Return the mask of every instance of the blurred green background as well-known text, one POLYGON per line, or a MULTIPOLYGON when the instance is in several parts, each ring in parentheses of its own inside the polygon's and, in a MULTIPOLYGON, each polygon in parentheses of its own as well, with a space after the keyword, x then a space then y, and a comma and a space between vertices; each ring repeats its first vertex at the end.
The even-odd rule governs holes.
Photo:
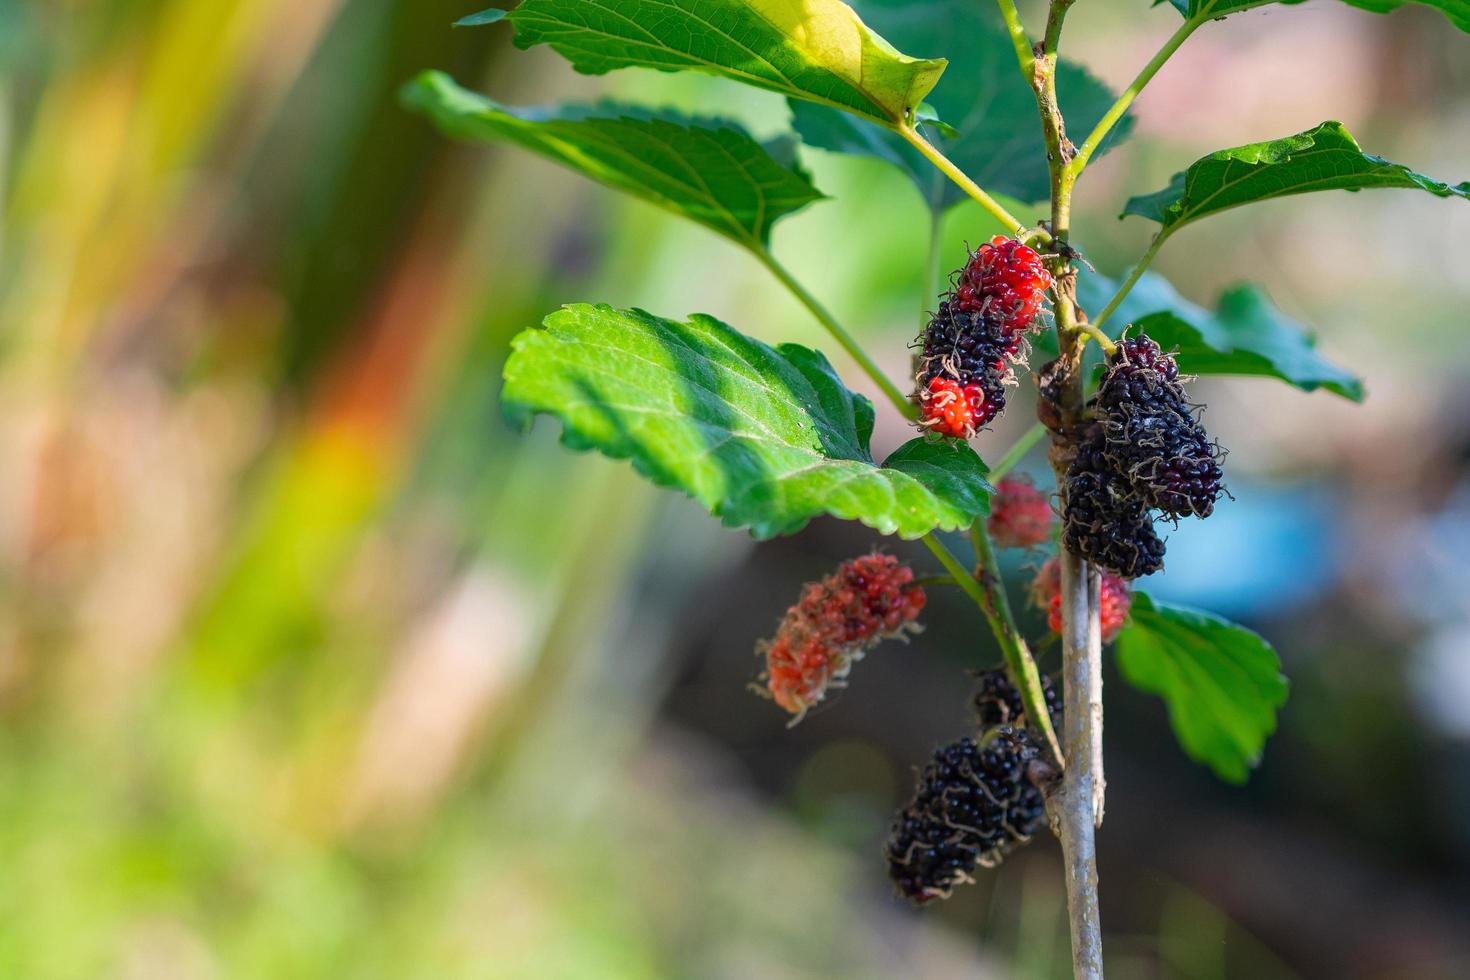
MULTIPOLYGON (((453 147, 396 104, 395 90, 420 69, 441 68, 513 105, 613 95, 740 116, 762 137, 787 127, 781 99, 708 79, 635 72, 579 78, 548 51, 514 52, 506 29, 450 30, 469 0, 0 0, 0 969, 0 978, 531 978, 1064 977, 1068 961, 1056 843, 1040 840, 940 908, 916 914, 890 898, 877 850, 930 747, 964 730, 965 671, 999 662, 982 627, 955 596, 935 595, 924 636, 865 659, 844 695, 796 728, 745 689, 759 668, 751 652, 807 579, 873 544, 863 530, 827 522, 761 547, 604 459, 564 453, 550 424, 513 434, 495 404, 508 338, 563 301, 605 301, 675 316, 708 311, 761 338, 834 346, 739 248, 514 150, 453 147)), ((1100 839, 1110 973, 1121 978, 1446 978, 1470 976, 1470 756, 1470 210, 1418 194, 1309 196, 1233 213, 1178 237, 1156 266, 1197 302, 1247 278, 1319 331, 1327 354, 1367 376, 1365 406, 1250 380, 1201 383, 1238 499, 1210 522, 1177 530, 1157 594, 1216 609, 1263 631, 1282 652, 1294 695, 1250 785, 1225 788, 1181 756, 1158 703, 1108 676, 1109 817, 1100 839)), ((1088 171, 1076 236, 1100 271, 1117 274, 1146 244, 1145 224, 1113 219, 1126 194, 1152 190, 1202 152, 1343 119, 1369 150, 1453 181, 1470 177, 1470 45, 1427 8, 1380 18, 1326 2, 1247 13, 1198 32, 1138 103, 1135 139, 1088 171)), ((900 375, 922 306, 927 217, 911 184, 879 163, 803 153, 829 200, 781 226, 774 249, 900 375)), ((1139 2, 1079 3, 1069 23, 1070 54, 1123 85, 1178 21, 1139 2)), ((944 226, 946 267, 994 229, 965 205, 944 226)), ((977 449, 993 458, 1030 422, 1023 398, 977 449)), ((906 436, 890 417, 874 439, 879 457, 906 436)))

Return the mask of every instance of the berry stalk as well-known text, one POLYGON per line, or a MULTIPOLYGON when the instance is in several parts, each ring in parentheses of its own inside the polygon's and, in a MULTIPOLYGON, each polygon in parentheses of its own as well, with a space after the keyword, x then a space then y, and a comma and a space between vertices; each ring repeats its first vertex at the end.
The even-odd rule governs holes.
POLYGON ((1024 640, 1017 629, 1004 587, 998 574, 993 552, 982 522, 977 522, 972 533, 976 535, 977 560, 982 540, 989 560, 980 559, 984 572, 980 575, 969 573, 946 546, 932 534, 926 535, 922 540, 953 578, 955 582, 985 615, 1002 650, 1009 674, 1021 692, 1028 715, 1036 719, 1036 733, 1049 762, 1056 766, 1061 758, 1056 734, 1044 709, 1045 696, 1038 668, 1024 640))
POLYGON ((975 579, 979 582, 984 599, 982 607, 1003 653, 1008 673, 1019 692, 1027 715, 1048 762, 1055 769, 1061 769, 1063 757, 1047 708, 1041 677, 1035 661, 1016 624, 989 533, 983 521, 977 521, 970 530, 976 557, 975 579))

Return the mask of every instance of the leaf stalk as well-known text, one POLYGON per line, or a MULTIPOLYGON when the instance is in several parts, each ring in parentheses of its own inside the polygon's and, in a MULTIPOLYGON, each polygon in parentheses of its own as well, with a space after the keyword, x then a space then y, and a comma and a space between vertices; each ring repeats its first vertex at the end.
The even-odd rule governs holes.
POLYGON ((1145 253, 1113 295, 1091 325, 1095 329, 1101 332, 1104 324, 1116 311, 1135 286, 1154 259, 1169 236, 1169 231, 1159 231, 1145 253))
POLYGON ((1198 15, 1185 21, 1164 44, 1133 81, 1118 97, 1077 150, 1076 155, 1067 166, 1068 174, 1073 181, 1084 170, 1093 155, 1111 130, 1122 118, 1138 96, 1169 59, 1207 18, 1198 15))
POLYGON ((905 122, 897 126, 897 132, 959 187, 975 200, 1013 235, 1019 236, 1026 230, 1023 224, 1003 206, 986 192, 909 123, 905 122))
POLYGON ((892 382, 861 345, 832 315, 769 251, 761 250, 754 253, 761 262, 824 327, 828 332, 879 388, 904 418, 911 420, 917 418, 917 408, 903 392, 892 382))

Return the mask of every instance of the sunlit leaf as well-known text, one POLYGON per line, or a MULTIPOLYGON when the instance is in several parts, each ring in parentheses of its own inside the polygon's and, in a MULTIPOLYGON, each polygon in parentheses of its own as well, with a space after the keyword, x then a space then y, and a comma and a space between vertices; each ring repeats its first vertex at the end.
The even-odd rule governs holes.
MULTIPOLYGON (((443 73, 429 71, 403 90, 406 103, 428 115, 444 133, 461 139, 509 141, 550 158, 600 182, 632 194, 698 222, 749 247, 760 249, 768 242, 771 226, 779 219, 822 197, 803 172, 780 161, 736 124, 713 120, 692 120, 608 103, 591 108, 512 109, 461 87, 443 73)), ((789 147, 778 148, 790 159, 789 147)))
POLYGON ((1207 612, 1161 603, 1141 593, 1135 595, 1130 621, 1117 640, 1116 651, 1122 676, 1135 687, 1160 696, 1165 702, 1176 737, 1190 758, 1210 767, 1221 779, 1235 783, 1245 782, 1249 769, 1258 764, 1266 739, 1275 731, 1277 711, 1287 700, 1288 684, 1274 650, 1259 635, 1207 612))
POLYGON ((945 61, 906 56, 865 25, 849 6, 836 0, 527 0, 511 14, 518 47, 547 43, 584 73, 599 74, 624 67, 646 67, 670 71, 691 70, 717 75, 798 98, 823 103, 890 124, 898 124, 925 99, 945 68, 945 61))
POLYGON ((520 333, 505 368, 504 407, 512 421, 525 425, 539 412, 561 419, 565 445, 628 460, 653 482, 688 493, 731 527, 747 527, 759 538, 792 533, 820 514, 859 521, 883 533, 915 538, 935 529, 963 529, 988 510, 989 488, 983 463, 968 446, 916 440, 900 448, 882 467, 875 464, 868 449, 874 418, 871 402, 845 388, 821 353, 790 343, 773 349, 710 317, 697 314, 681 324, 639 310, 623 311, 606 306, 574 305, 549 315, 541 328, 520 333))
MULTIPOLYGON (((1315 340, 1305 328, 1279 310, 1259 286, 1239 283, 1222 293, 1213 312, 1182 297, 1164 277, 1147 271, 1104 327, 1114 337, 1131 324, 1160 343, 1165 350, 1177 350, 1179 367, 1187 374, 1262 376, 1275 377, 1307 392, 1321 388, 1353 400, 1361 400, 1364 394, 1362 379, 1324 359, 1316 349, 1315 340)), ((1118 283, 1083 269, 1078 276, 1078 297, 1084 308, 1097 312, 1107 303, 1118 283)))
POLYGON ((1364 152, 1340 123, 1330 121, 1295 136, 1218 151, 1206 156, 1172 179, 1170 186, 1160 191, 1128 200, 1123 215, 1138 215, 1159 222, 1167 233, 1195 220, 1239 206, 1296 194, 1335 189, 1355 191, 1370 188, 1401 188, 1420 189, 1441 197, 1470 198, 1470 182, 1452 186, 1364 152))
MULTIPOLYGON (((1462 30, 1470 31, 1470 0, 1342 0, 1351 6, 1378 13, 1389 13, 1411 3, 1419 3, 1441 11, 1449 20, 1462 30)), ((1306 0, 1155 0, 1155 5, 1166 1, 1187 17, 1222 17, 1228 14, 1277 3, 1296 4, 1306 0)))
MULTIPOLYGON (((857 9, 878 29, 904 49, 940 52, 951 62, 943 84, 930 95, 930 105, 955 136, 933 126, 932 139, 947 156, 988 191, 1031 203, 1049 197, 1049 170, 1034 95, 1019 72, 1012 43, 987 4, 973 0, 865 0, 857 9)), ((792 101, 793 123, 805 143, 827 150, 878 157, 902 169, 936 211, 966 200, 965 194, 895 132, 821 106, 792 101)), ((1060 102, 1065 106, 1070 131, 1086 135, 1115 100, 1112 92, 1083 68, 1064 60, 1058 64, 1057 83, 1060 102)), ((1104 152, 1128 134, 1133 120, 1126 116, 1114 129, 1099 152, 1104 152)))

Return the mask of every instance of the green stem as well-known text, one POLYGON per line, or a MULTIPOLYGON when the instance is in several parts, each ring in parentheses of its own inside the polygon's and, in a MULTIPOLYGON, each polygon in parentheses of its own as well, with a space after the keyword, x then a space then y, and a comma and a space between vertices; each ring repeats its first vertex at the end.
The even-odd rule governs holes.
POLYGON ((1062 755, 1046 704, 1039 671, 1035 661, 1015 622, 991 539, 984 522, 976 521, 970 530, 976 556, 976 577, 989 597, 995 611, 991 619, 993 630, 1006 658, 1008 669, 1022 696, 1029 728, 1041 736, 1042 743, 1049 751, 1051 765, 1061 768, 1062 755))
POLYGON ((1105 322, 1115 312, 1137 283, 1143 273, 1149 266, 1168 237, 1169 231, 1159 231, 1148 249, 1103 309, 1091 323, 1091 327, 1100 332, 1105 322))
POLYGON ((932 575, 914 578, 911 584, 916 586, 925 587, 940 585, 958 586, 959 584, 951 575, 932 575))
POLYGON ((839 344, 883 392, 906 419, 917 418, 917 409, 903 392, 898 389, 861 346, 799 281, 766 250, 753 253, 762 263, 828 331, 839 344))
POLYGON ((1036 423, 1020 437, 991 469, 987 477, 993 484, 1001 479, 1021 461, 1025 456, 1046 434, 1047 430, 1042 424, 1036 423))
POLYGON ((1026 231, 1021 222, 981 188, 911 125, 904 122, 896 130, 903 137, 942 172, 997 219, 1011 234, 1018 235, 1026 231))
POLYGON ((1045 702, 1038 669, 1015 623, 984 521, 977 521, 971 528, 978 566, 975 575, 967 572, 950 550, 931 533, 922 539, 958 584, 983 612, 1002 651, 1010 678, 1021 693, 1029 726, 1039 738, 1053 766, 1060 769, 1062 756, 1045 702))
POLYGON ((1019 13, 1013 0, 997 0, 1000 10, 1015 49, 1022 76, 1029 80, 1032 73, 1033 56, 1031 42, 1025 30, 1019 13))
POLYGON ((1091 157, 1113 127, 1124 115, 1137 97, 1162 67, 1186 40, 1207 18, 1198 16, 1185 21, 1165 43, 1134 80, 1120 95, 1088 136, 1066 168, 1070 177, 1074 179, 1086 166, 1091 157))
POLYGON ((1112 340, 1103 332, 1094 325, 1087 322, 1079 322, 1076 327, 1078 331, 1097 341, 1105 353, 1112 354, 1116 346, 1112 340))
POLYGON ((1075 0, 1052 0, 1047 23, 1043 39, 1043 51, 1051 62, 1048 71, 1054 74, 1055 66, 1055 59, 1058 52, 1061 33, 1066 15, 1075 0))

